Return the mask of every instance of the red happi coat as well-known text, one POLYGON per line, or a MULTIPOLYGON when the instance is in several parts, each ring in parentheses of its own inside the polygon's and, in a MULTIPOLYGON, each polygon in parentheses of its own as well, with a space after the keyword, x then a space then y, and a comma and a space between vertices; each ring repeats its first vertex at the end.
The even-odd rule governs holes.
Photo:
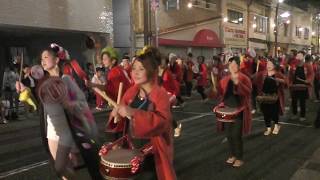
MULTIPOLYGON (((309 82, 308 87, 309 98, 310 96, 311 98, 312 92, 313 83, 314 77, 314 71, 311 63, 304 63, 304 70, 306 77, 306 81, 309 82)), ((290 68, 288 81, 289 86, 291 86, 293 83, 295 76, 295 72, 297 64, 294 65, 296 66, 291 66, 294 68, 290 68)))
POLYGON ((290 69, 295 69, 297 65, 298 65, 300 61, 294 57, 295 58, 290 59, 289 64, 290 69))
POLYGON ((203 86, 204 87, 208 85, 208 81, 207 79, 208 75, 208 71, 207 66, 203 63, 204 64, 199 64, 199 76, 197 81, 197 85, 199 86, 203 86))
POLYGON ((174 65, 170 67, 170 69, 173 75, 174 75, 174 79, 176 79, 179 83, 182 82, 183 78, 183 71, 181 66, 177 63, 174 64, 174 65))
MULTIPOLYGON (((286 77, 280 72, 276 72, 275 77, 276 78, 282 79, 286 82, 284 83, 280 83, 278 87, 278 94, 280 105, 280 109, 279 114, 282 115, 284 114, 285 110, 285 98, 284 89, 288 87, 288 82, 286 77)), ((254 80, 254 84, 256 85, 258 93, 258 95, 261 95, 262 93, 263 86, 264 82, 264 78, 265 79, 267 75, 267 71, 262 71, 257 74, 254 80)))
MULTIPOLYGON (((151 110, 147 111, 135 109, 134 113, 130 122, 131 127, 133 136, 137 138, 149 138, 153 147, 155 151, 154 156, 158 180, 176 180, 176 175, 173 166, 173 153, 172 120, 172 115, 170 110, 170 106, 169 99, 167 92, 162 88, 157 85, 153 85, 152 90, 148 96, 150 102, 152 102, 149 108, 151 110)), ((127 105, 131 104, 134 99, 139 92, 140 89, 138 85, 133 85, 124 95, 121 103, 127 105)))
POLYGON ((127 74, 131 81, 132 83, 133 81, 131 76, 132 68, 130 64, 127 68, 123 68, 127 74))
POLYGON ((286 59, 287 58, 283 57, 281 58, 280 59, 280 69, 282 73, 286 72, 287 62, 286 63, 286 59))
MULTIPOLYGON (((244 74, 240 72, 239 73, 239 84, 235 86, 235 92, 241 99, 241 105, 239 109, 244 107, 243 114, 243 134, 249 134, 251 130, 252 119, 251 110, 251 98, 252 84, 250 79, 244 74)), ((229 75, 225 77, 220 81, 220 91, 222 94, 222 101, 224 98, 225 94, 227 90, 228 83, 231 79, 231 75, 229 75)), ((222 131, 224 130, 223 126, 223 122, 217 121, 217 127, 218 131, 222 131)))
MULTIPOLYGON (((211 73, 212 71, 214 78, 214 80, 217 92, 214 92, 212 88, 212 91, 209 91, 208 97, 212 99, 213 99, 217 98, 220 93, 219 92, 220 88, 219 87, 219 83, 223 76, 223 73, 224 69, 223 65, 219 63, 220 64, 217 64, 213 65, 211 73)), ((212 81, 212 78, 210 73, 210 78, 212 84, 213 79, 212 81)))
POLYGON ((187 64, 187 68, 185 69, 186 73, 185 71, 186 75, 186 80, 187 82, 191 82, 193 79, 193 75, 194 77, 193 73, 192 68, 194 65, 194 63, 190 60, 185 64, 187 64))
POLYGON ((250 78, 252 76, 253 72, 253 60, 250 58, 246 59, 248 60, 243 60, 240 64, 240 71, 246 75, 250 78))
POLYGON ((106 92, 109 97, 115 101, 117 100, 117 98, 119 87, 120 82, 124 83, 123 84, 123 90, 122 94, 124 94, 129 87, 131 86, 130 79, 129 77, 125 75, 124 70, 119 66, 115 66, 107 73, 106 82, 106 92))
MULTIPOLYGON (((122 94, 124 94, 129 88, 132 85, 129 78, 125 73, 123 68, 119 66, 115 66, 108 72, 106 80, 106 93, 109 97, 115 101, 117 101, 117 97, 120 83, 121 81, 123 83, 123 87, 122 94)), ((107 121, 106 132, 119 132, 123 131, 124 125, 124 121, 120 121, 119 123, 114 123, 114 121, 112 120, 107 121)))
POLYGON ((260 61, 259 59, 259 67, 258 72, 261 72, 266 70, 267 65, 267 61, 265 59, 261 59, 260 61))
POLYGON ((318 62, 314 62, 313 65, 314 76, 315 80, 320 80, 320 64, 319 66, 318 62))
POLYGON ((161 78, 162 80, 162 85, 166 91, 174 95, 179 96, 180 92, 180 86, 178 81, 174 79, 174 78, 170 70, 170 68, 169 70, 168 68, 164 70, 161 78))

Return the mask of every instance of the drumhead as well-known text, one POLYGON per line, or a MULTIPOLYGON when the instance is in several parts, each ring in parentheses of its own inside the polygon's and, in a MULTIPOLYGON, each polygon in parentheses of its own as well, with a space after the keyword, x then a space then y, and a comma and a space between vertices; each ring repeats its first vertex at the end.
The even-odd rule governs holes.
POLYGON ((217 108, 216 111, 216 112, 221 113, 228 114, 232 114, 238 110, 238 108, 223 107, 219 107, 221 108, 217 108))
POLYGON ((115 149, 117 150, 112 150, 110 151, 105 155, 101 157, 101 160, 105 162, 111 163, 122 164, 130 164, 131 160, 136 156, 140 154, 141 154, 138 150, 124 149, 115 149))

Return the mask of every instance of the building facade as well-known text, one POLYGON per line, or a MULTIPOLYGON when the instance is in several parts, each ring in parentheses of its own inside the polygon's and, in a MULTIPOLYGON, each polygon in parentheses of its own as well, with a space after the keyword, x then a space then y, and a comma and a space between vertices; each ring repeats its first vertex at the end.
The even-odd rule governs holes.
POLYGON ((42 49, 46 48, 49 44, 54 42, 59 44, 67 49, 73 58, 76 58, 84 67, 87 62, 93 62, 95 58, 96 49, 111 43, 113 27, 112 14, 112 0, 98 0, 94 1, 80 0, 70 0, 66 1, 54 0, 30 0, 26 1, 14 0, 4 0, 0 2, 0 53, 1 65, 0 70, 9 65, 14 57, 23 53, 25 63, 30 65, 39 63, 39 54, 42 49), (89 37, 95 41, 95 46, 89 48, 86 43, 89 37))
MULTIPOLYGON (((153 37, 153 44, 155 41, 155 30, 157 26, 159 30, 159 47, 164 53, 175 52, 185 56, 189 51, 196 55, 203 55, 208 58, 221 52, 244 53, 248 47, 256 50, 257 54, 264 55, 268 54, 270 55, 274 54, 275 44, 275 36, 274 32, 276 24, 275 19, 276 6, 278 1, 274 0, 265 0, 261 1, 251 0, 213 0, 209 1, 197 0, 166 0, 159 1, 160 5, 157 13, 158 24, 155 24, 155 13, 151 10, 149 22, 150 31, 149 35, 153 37), (192 7, 188 6, 192 2, 192 7)), ((312 12, 297 8, 284 3, 279 4, 278 21, 278 35, 277 48, 281 53, 286 53, 292 49, 307 49, 311 47, 312 35, 312 12), (289 12, 290 16, 283 16, 285 12, 289 12)), ((139 25, 141 31, 136 31, 136 44, 137 48, 143 47, 144 37, 145 31, 143 31, 145 23, 143 13, 135 16, 134 23, 139 25)), ((143 6, 147 6, 140 0, 140 12, 146 12, 143 6)), ((134 11, 139 11, 139 8, 135 8, 134 11)))

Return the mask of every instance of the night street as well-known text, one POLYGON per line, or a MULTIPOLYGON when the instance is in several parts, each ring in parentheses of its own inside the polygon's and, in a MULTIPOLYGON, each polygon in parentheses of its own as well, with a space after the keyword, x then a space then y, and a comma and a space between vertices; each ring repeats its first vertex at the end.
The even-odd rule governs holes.
MULTIPOLYGON (((280 179, 282 180, 289 179, 320 146, 319 131, 311 127, 312 122, 317 104, 311 103, 308 110, 307 122, 290 121, 285 117, 282 118, 282 127, 279 135, 263 136, 263 132, 265 129, 263 120, 261 116, 255 116, 253 120, 252 134, 244 138, 244 157, 245 165, 240 169, 236 169, 229 166, 224 163, 227 157, 227 144, 224 140, 224 134, 217 133, 215 129, 215 116, 210 111, 214 104, 213 102, 203 103, 196 97, 189 100, 184 108, 174 110, 174 118, 181 120, 183 129, 181 137, 175 139, 175 155, 174 159, 175 169, 179 179, 184 180, 210 179, 215 180, 234 180, 239 179, 244 180, 253 179, 280 179)), ((21 121, 16 121, 7 125, 1 125, 0 156, 1 161, 0 168, 0 178, 11 180, 34 180, 55 179, 55 175, 47 163, 47 156, 40 141, 38 124, 38 120, 33 118, 26 119, 22 116, 21 121)), ((105 139, 103 132, 106 113, 101 113, 96 114, 96 118, 100 127, 100 132, 101 139, 105 139)))

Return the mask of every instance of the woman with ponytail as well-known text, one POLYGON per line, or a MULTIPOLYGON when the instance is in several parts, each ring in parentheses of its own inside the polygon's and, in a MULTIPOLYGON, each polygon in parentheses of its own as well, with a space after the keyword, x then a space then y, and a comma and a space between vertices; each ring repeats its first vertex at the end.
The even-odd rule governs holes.
MULTIPOLYGON (((41 102, 40 106, 43 111, 41 124, 43 138, 46 146, 49 151, 55 169, 59 177, 63 179, 75 179, 75 173, 73 165, 77 160, 80 154, 87 166, 89 172, 92 179, 101 179, 98 169, 99 159, 98 160, 97 129, 96 125, 85 98, 84 94, 72 78, 68 75, 64 74, 63 70, 63 65, 69 57, 67 51, 56 44, 52 44, 49 48, 44 49, 41 54, 41 65, 43 70, 38 65, 38 68, 32 68, 39 70, 31 74, 48 74, 40 80, 37 90, 38 98, 41 102)), ((37 79, 41 78, 40 75, 37 79)))

